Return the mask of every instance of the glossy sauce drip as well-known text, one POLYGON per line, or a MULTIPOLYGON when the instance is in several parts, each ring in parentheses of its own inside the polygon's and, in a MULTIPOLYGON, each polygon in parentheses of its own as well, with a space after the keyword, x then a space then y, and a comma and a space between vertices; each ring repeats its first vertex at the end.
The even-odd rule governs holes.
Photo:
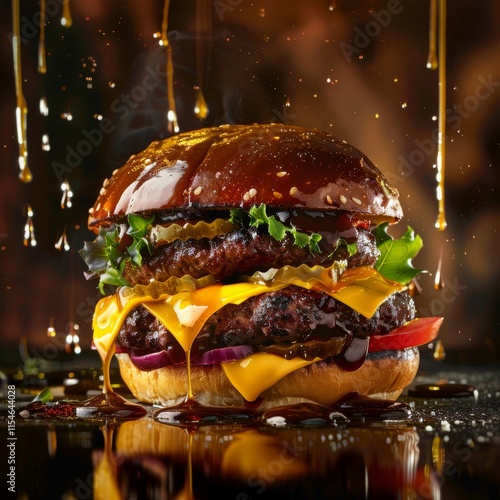
POLYGON ((346 371, 354 371, 362 366, 368 353, 369 341, 369 337, 364 338, 358 337, 354 337, 344 352, 339 358, 337 362, 342 369, 346 371))
POLYGON ((32 181, 32 174, 28 166, 27 159, 28 154, 27 147, 27 116, 28 110, 25 98, 23 94, 22 87, 21 53, 20 42, 20 23, 19 0, 12 0, 12 19, 13 29, 12 40, 14 67, 16 98, 16 113, 17 133, 19 148, 19 160, 18 158, 20 172, 19 177, 21 181, 27 183, 32 181))
POLYGON ((421 384, 411 387, 408 392, 408 395, 413 397, 434 398, 446 398, 467 397, 471 397, 475 395, 476 390, 474 386, 467 384, 439 383, 434 384, 421 384))
POLYGON ((167 115, 168 125, 169 131, 176 133, 180 130, 179 129, 177 118, 174 92, 173 87, 173 73, 172 48, 168 40, 167 32, 168 30, 168 19, 170 0, 165 0, 164 5, 162 25, 162 30, 160 42, 166 49, 166 55, 167 59, 166 63, 167 93, 168 103, 169 109, 167 115))
POLYGON ((46 68, 46 62, 45 39, 45 0, 40 0, 40 28, 38 48, 38 72, 41 74, 45 74, 47 69, 46 68))

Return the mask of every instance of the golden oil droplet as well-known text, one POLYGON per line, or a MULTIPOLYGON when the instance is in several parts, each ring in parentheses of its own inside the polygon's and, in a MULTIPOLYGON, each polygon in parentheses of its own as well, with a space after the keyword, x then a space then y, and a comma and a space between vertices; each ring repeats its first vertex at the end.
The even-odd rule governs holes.
POLYGON ((445 359, 446 355, 445 351, 444 346, 441 340, 437 340, 435 346, 434 352, 433 355, 434 359, 438 361, 442 361, 445 359))
POLYGON ((48 116, 49 112, 49 110, 46 97, 44 96, 43 95, 40 99, 39 104, 39 110, 41 115, 44 116, 48 116))
POLYGON ((198 89, 196 99, 194 110, 195 113, 198 118, 202 119, 206 118, 206 117, 208 113, 208 108, 205 99, 201 90, 202 89, 198 89))
POLYGON ((69 183, 67 179, 65 179, 61 184, 61 189, 63 193, 62 195, 61 202, 60 204, 62 209, 69 208, 72 206, 72 201, 73 193, 70 187, 69 183))
MULTIPOLYGON (((33 177, 31 171, 27 165, 23 167, 22 166, 20 171, 19 178, 23 183, 28 183, 32 181, 33 177)), ((19 156, 19 162, 24 161, 24 157, 19 156)))
POLYGON ((197 91, 196 100, 194 111, 198 118, 203 119, 207 116, 209 110, 203 94, 204 85, 209 73, 212 47, 212 5, 206 0, 196 0, 196 7, 196 87, 197 91))
POLYGON ((438 216, 435 225, 437 229, 441 231, 445 230, 447 225, 445 211, 445 180, 446 152, 445 146, 446 136, 446 9, 446 0, 439 0, 439 57, 438 61, 439 79, 439 104, 438 127, 437 161, 436 165, 437 169, 436 179, 437 183, 438 216))
POLYGON ((61 25, 68 28, 72 26, 72 19, 70 7, 70 0, 63 0, 63 7, 62 12, 61 25))
POLYGON ((438 11, 437 0, 430 0, 429 30, 429 48, 427 64, 427 68, 432 69, 437 69, 438 65, 437 55, 436 50, 437 28, 437 23, 438 11))
POLYGON ((18 162, 20 171, 19 176, 20 180, 26 183, 31 182, 33 177, 27 163, 28 158, 27 141, 27 118, 28 110, 22 89, 22 75, 20 39, 20 23, 19 0, 12 0, 12 26, 13 32, 12 37, 12 41, 14 68, 16 97, 16 115, 17 135, 19 147, 19 153, 18 162))
POLYGON ((47 69, 46 68, 46 63, 45 40, 45 0, 40 0, 40 27, 38 49, 38 72, 41 74, 45 74, 47 69))
POLYGON ((43 134, 42 137, 42 150, 47 152, 51 150, 50 145, 49 138, 48 134, 43 134))
POLYGON ((435 275, 434 282, 434 288, 436 291, 440 290, 444 288, 444 284, 442 276, 443 256, 443 249, 441 246, 440 253, 438 263, 435 275))
POLYGON ((53 319, 52 316, 49 320, 49 325, 47 329, 47 336, 50 337, 54 337, 56 336, 56 332, 54 326, 53 319))
POLYGON ((176 109, 173 83, 174 71, 172 57, 172 48, 168 40, 167 32, 168 28, 169 0, 165 0, 164 4, 160 44, 161 45, 166 47, 166 55, 167 59, 166 66, 167 95, 169 108, 167 114, 167 126, 169 131, 176 133, 179 131, 176 109))
POLYGON ((34 213, 30 205, 26 205, 26 210, 27 218, 24 229, 24 240, 23 242, 24 246, 30 246, 34 247, 37 243, 36 241, 34 229, 33 218, 34 213))
POLYGON ((260 8, 259 11, 259 17, 263 17, 262 18, 266 16, 266 12, 265 8, 260 8))
POLYGON ((336 9, 336 0, 332 0, 330 3, 329 8, 330 11, 332 11, 336 9))

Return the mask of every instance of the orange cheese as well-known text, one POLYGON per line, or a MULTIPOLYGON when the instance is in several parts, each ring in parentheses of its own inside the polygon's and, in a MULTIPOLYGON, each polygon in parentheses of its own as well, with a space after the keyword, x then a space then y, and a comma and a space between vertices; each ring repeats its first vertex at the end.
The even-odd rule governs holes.
MULTIPOLYGON (((118 293, 102 299, 97 305, 93 323, 95 345, 103 361, 104 379, 105 390, 111 391, 109 380, 109 367, 114 351, 114 344, 120 328, 129 312, 141 305, 154 315, 173 335, 185 351, 189 351, 195 338, 209 317, 228 303, 239 304, 251 297, 283 288, 291 284, 277 282, 272 284, 248 283, 241 283, 226 285, 214 284, 191 291, 182 291, 173 295, 162 295, 157 298, 130 295, 126 299, 118 293)), ((337 283, 327 288, 323 283, 304 282, 294 277, 293 285, 321 291, 342 302, 366 317, 371 317, 376 310, 389 296, 397 291, 404 289, 403 285, 386 280, 375 269, 368 267, 346 269, 337 283)), ((260 353, 238 362, 222 364, 224 371, 235 388, 248 400, 253 400, 263 391, 288 374, 317 360, 307 361, 300 359, 285 360, 278 356, 260 353)))

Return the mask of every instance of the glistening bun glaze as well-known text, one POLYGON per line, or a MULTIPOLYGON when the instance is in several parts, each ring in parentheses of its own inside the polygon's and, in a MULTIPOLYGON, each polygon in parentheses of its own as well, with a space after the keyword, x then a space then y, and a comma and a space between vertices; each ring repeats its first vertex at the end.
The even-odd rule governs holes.
POLYGON ((397 190, 390 186, 372 162, 358 150, 326 133, 283 124, 239 125, 215 127, 177 135, 163 141, 154 142, 144 151, 134 156, 108 180, 104 184, 94 206, 90 211, 89 226, 95 228, 121 218, 130 213, 144 213, 161 210, 245 208, 262 203, 279 208, 305 208, 314 210, 360 212, 375 222, 399 220, 402 216, 397 190))

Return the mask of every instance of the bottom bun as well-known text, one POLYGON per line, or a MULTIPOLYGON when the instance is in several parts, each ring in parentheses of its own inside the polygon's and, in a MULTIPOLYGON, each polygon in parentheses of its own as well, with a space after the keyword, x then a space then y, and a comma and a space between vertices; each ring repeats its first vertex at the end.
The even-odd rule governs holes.
MULTIPOLYGON (((361 367, 355 371, 345 371, 334 362, 319 362, 300 369, 286 376, 261 394, 258 409, 263 410, 277 406, 307 401, 330 406, 347 394, 354 392, 379 399, 397 399, 405 387, 413 381, 419 367, 419 352, 417 348, 409 348, 399 351, 382 351, 369 354, 361 367)), ((187 374, 185 366, 171 366, 149 371, 142 371, 134 365, 127 353, 116 353, 122 378, 133 394, 139 401, 164 406, 170 406, 184 401, 187 393, 187 374)), ((200 366, 191 366, 192 392, 196 400, 202 404, 214 406, 243 406, 245 401, 229 381, 220 365, 200 366)))

